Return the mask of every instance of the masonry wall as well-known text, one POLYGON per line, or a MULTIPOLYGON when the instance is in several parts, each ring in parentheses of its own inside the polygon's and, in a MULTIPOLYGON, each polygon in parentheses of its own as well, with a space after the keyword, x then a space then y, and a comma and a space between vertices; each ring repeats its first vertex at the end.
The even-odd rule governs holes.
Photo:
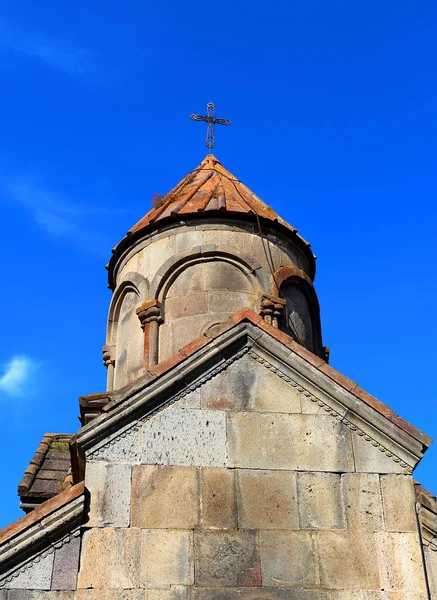
POLYGON ((83 533, 77 600, 131 600, 423 600, 427 598, 419 537, 416 523, 412 475, 393 455, 382 451, 371 437, 362 435, 331 414, 323 398, 260 364, 254 356, 245 355, 210 380, 194 383, 192 391, 175 399, 174 403, 106 440, 87 457, 86 486, 90 493, 90 514, 83 533))

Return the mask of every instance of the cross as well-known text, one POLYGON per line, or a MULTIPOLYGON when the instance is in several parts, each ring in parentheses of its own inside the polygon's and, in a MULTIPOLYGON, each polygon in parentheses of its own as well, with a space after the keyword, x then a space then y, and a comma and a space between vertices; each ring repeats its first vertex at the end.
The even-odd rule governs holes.
POLYGON ((211 102, 206 105, 207 111, 207 115, 203 116, 196 114, 191 114, 190 117, 192 120, 199 121, 205 121, 208 125, 207 129, 206 142, 206 147, 210 150, 215 146, 214 131, 214 125, 217 124, 229 126, 232 122, 226 119, 216 118, 214 115, 215 105, 211 102))

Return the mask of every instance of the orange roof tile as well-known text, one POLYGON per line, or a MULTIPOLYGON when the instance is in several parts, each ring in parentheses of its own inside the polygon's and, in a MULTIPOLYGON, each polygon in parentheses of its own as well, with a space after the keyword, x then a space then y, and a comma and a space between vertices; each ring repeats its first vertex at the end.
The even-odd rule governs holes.
POLYGON ((149 211, 128 233, 133 234, 152 224, 169 217, 179 215, 197 214, 201 212, 217 211, 254 214, 267 220, 280 223, 295 234, 297 230, 280 218, 278 214, 253 193, 250 189, 226 169, 222 165, 214 155, 208 154, 198 167, 191 172, 173 189, 162 199, 162 204, 149 211))

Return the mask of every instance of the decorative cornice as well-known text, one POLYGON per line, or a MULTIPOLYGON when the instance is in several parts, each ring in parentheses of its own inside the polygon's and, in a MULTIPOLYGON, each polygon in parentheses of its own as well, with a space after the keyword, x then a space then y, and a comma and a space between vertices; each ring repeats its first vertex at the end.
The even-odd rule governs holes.
POLYGON ((0 589, 4 588, 4 587, 20 575, 31 568, 56 550, 71 542, 72 539, 80 536, 80 527, 78 527, 55 542, 51 542, 46 548, 30 558, 24 563, 10 570, 0 581, 0 589))
POLYGON ((311 401, 316 404, 337 420, 347 426, 350 430, 355 432, 364 439, 370 443, 384 454, 405 469, 408 473, 412 473, 412 467, 406 463, 399 457, 358 427, 345 417, 326 403, 306 389, 297 382, 254 351, 250 351, 249 356, 268 369, 295 388, 311 401))

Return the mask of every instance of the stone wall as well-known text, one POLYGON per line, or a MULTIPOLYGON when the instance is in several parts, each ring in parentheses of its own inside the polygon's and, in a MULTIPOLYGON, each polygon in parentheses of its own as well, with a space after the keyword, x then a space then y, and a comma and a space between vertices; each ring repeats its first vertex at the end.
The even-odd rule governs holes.
POLYGON ((419 537, 414 508, 415 499, 411 474, 392 456, 387 456, 369 440, 332 416, 317 401, 246 355, 222 372, 168 406, 113 435, 87 455, 86 486, 90 494, 90 517, 84 528, 78 589, 73 599, 166 600, 423 600, 427 598, 419 537))

